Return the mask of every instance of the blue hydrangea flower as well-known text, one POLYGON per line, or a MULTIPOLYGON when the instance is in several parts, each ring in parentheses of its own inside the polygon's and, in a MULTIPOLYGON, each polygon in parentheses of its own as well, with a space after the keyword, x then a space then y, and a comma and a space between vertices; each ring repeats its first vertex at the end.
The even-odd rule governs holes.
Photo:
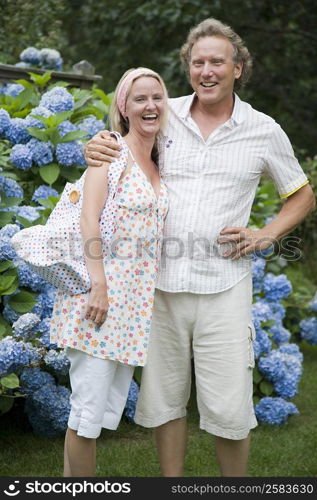
POLYGON ((22 341, 17 341, 10 336, 8 336, 0 341, 0 376, 4 376, 19 369, 32 363, 37 363, 41 360, 41 355, 40 351, 29 343, 22 341))
POLYGON ((1 236, 0 241, 0 261, 12 260, 16 258, 18 256, 17 255, 12 245, 11 241, 11 237, 5 236, 1 236))
POLYGON ((279 348, 271 351, 268 356, 260 358, 258 365, 260 371, 269 381, 273 383, 275 392, 279 395, 288 398, 293 397, 297 392, 299 383, 302 373, 302 363, 303 357, 296 345, 290 344, 285 344, 279 348))
POLYGON ((63 66, 63 58, 62 60, 61 55, 58 50, 48 48, 44 48, 40 50, 39 55, 40 63, 41 67, 42 67, 46 69, 54 69, 58 71, 62 70, 63 66))
POLYGON ((265 272, 266 261, 264 259, 254 256, 253 255, 252 264, 252 275, 253 287, 254 293, 260 293, 262 288, 262 282, 265 272))
POLYGON ((21 389, 24 394, 31 394, 39 389, 43 386, 47 384, 56 384, 53 376, 47 372, 43 371, 38 367, 27 367, 24 368, 20 377, 21 389))
POLYGON ((90 116, 86 118, 82 121, 82 122, 78 124, 78 129, 87 133, 87 138, 90 139, 99 132, 105 129, 105 125, 103 121, 102 120, 98 120, 95 116, 90 116))
POLYGON ((31 312, 33 312, 39 316, 42 319, 46 318, 51 316, 53 309, 54 302, 56 290, 54 287, 52 287, 46 283, 46 285, 36 299, 36 303, 31 312))
POLYGON ((32 166, 32 154, 28 146, 23 144, 17 144, 13 146, 13 147, 10 154, 10 161, 19 169, 23 170, 27 170, 31 168, 32 166))
MULTIPOLYGON (((39 211, 40 207, 26 206, 17 206, 19 207, 14 207, 16 211, 17 215, 31 222, 33 222, 37 219, 39 218, 39 214, 38 209, 39 211)), ((21 224, 18 221, 17 224, 21 224)))
POLYGON ((293 343, 289 344, 286 344, 279 347, 279 352, 287 354, 294 356, 298 359, 300 363, 302 363, 304 358, 303 354, 300 350, 298 345, 293 343))
POLYGON ((32 270, 26 262, 20 259, 15 259, 14 262, 17 267, 20 284, 23 287, 29 288, 33 291, 38 292, 44 290, 48 282, 32 270))
POLYGON ((8 129, 10 125, 10 121, 11 121, 9 113, 5 110, 1 108, 0 111, 0 135, 5 133, 8 129))
POLYGON ((27 133, 25 120, 21 118, 14 118, 10 120, 10 126, 5 130, 4 135, 5 133, 5 138, 9 140, 11 143, 16 144, 24 144, 28 142, 31 138, 30 134, 28 132, 27 133))
POLYGON ((271 273, 267 273, 263 280, 263 288, 266 299, 271 302, 277 302, 286 297, 292 292, 292 286, 290 282, 284 274, 277 275, 277 276, 271 273))
POLYGON ((270 332, 272 333, 273 340, 276 345, 279 346, 283 344, 288 343, 291 337, 291 333, 283 326, 282 322, 276 322, 276 324, 271 326, 270 328, 270 332))
POLYGON ((260 355, 265 354, 270 352, 272 348, 272 343, 266 331, 261 328, 257 328, 256 331, 256 338, 253 343, 255 358, 257 359, 260 355))
POLYGON ((64 352, 64 351, 57 352, 56 350, 50 349, 44 358, 44 362, 58 373, 65 375, 68 373, 70 367, 70 363, 69 359, 64 352))
POLYGON ((41 141, 35 138, 33 138, 26 144, 30 152, 32 159, 37 166, 41 166, 49 164, 53 161, 53 147, 50 141, 46 142, 41 141))
POLYGON ((20 227, 16 224, 6 224, 5 226, 0 229, 0 238, 6 237, 11 239, 13 236, 15 234, 20 231, 20 227))
POLYGON ((52 383, 47 383, 41 387, 27 398, 25 409, 34 432, 36 435, 48 437, 56 437, 64 434, 67 428, 67 424, 70 410, 70 392, 68 388, 60 385, 57 386, 52 383))
POLYGON ((27 47, 27 48, 23 50, 20 54, 20 60, 27 63, 31 63, 35 65, 38 65, 40 61, 40 51, 34 47, 27 47))
POLYGON ((23 85, 14 83, 9 83, 5 85, 4 85, 2 89, 2 93, 9 96, 16 97, 24 90, 25 90, 25 87, 23 85))
POLYGON ((269 305, 265 300, 261 299, 258 299, 252 306, 252 319, 256 328, 259 323, 259 322, 263 321, 265 322, 273 319, 272 317, 272 313, 271 309, 269 305))
POLYGON ((41 334, 39 341, 41 344, 47 348, 52 349, 57 349, 57 345, 50 342, 50 317, 44 317, 44 318, 35 328, 36 332, 41 334))
POLYGON ((68 120, 65 120, 57 127, 59 131, 61 137, 63 137, 67 134, 74 131, 77 131, 78 129, 75 125, 68 120))
POLYGON ((40 185, 34 192, 31 200, 36 202, 40 200, 41 199, 46 199, 50 196, 57 197, 59 196, 58 192, 53 188, 49 186, 45 185, 40 185))
POLYGON ((44 128, 44 124, 38 119, 29 114, 25 119, 25 126, 26 128, 29 127, 44 128))
POLYGON ((260 401, 255 407, 255 413, 258 420, 272 425, 280 425, 286 422, 289 416, 299 413, 295 405, 292 403, 285 401, 283 398, 279 397, 274 398, 270 397, 263 397, 260 401))
POLYGON ((56 156, 58 163, 64 166, 80 165, 85 165, 85 161, 83 153, 83 148, 82 144, 75 141, 70 141, 70 142, 58 144, 56 148, 56 156))
POLYGON ((23 190, 15 180, 8 178, 0 176, 0 191, 3 191, 7 197, 11 197, 22 198, 24 197, 24 192, 23 190))
POLYGON ((45 107, 54 113, 59 113, 72 110, 74 105, 74 101, 73 96, 63 87, 57 86, 43 94, 41 99, 39 105, 45 107))
MULTIPOLYGON (((2 313, 3 318, 10 324, 12 325, 18 319, 21 314, 16 312, 16 311, 9 306, 9 304, 5 303, 2 313)), ((8 296, 3 296, 6 297, 8 296)), ((4 300, 5 302, 5 297, 4 300)))
POLYGON ((310 317, 303 320, 301 320, 299 324, 300 328, 300 335, 303 340, 306 340, 306 342, 312 345, 317 345, 317 318, 315 317, 310 317))
POLYGON ((21 337, 24 339, 29 338, 34 336, 31 334, 33 328, 39 323, 40 323, 40 319, 36 314, 32 313, 25 313, 20 316, 17 321, 14 322, 12 326, 13 330, 13 335, 16 337, 21 337))
POLYGON ((139 392, 139 387, 137 383, 134 379, 132 379, 129 390, 127 400, 124 411, 124 414, 130 422, 134 423, 134 418, 136 406, 137 401, 139 392))
POLYGON ((274 385, 274 389, 277 395, 282 397, 286 399, 291 398, 293 398, 298 392, 298 381, 297 377, 292 374, 288 373, 283 377, 283 378, 276 381, 274 385))
MULTIPOLYGON (((29 118, 36 119, 33 117, 37 116, 41 116, 45 118, 48 118, 54 114, 54 113, 45 107, 43 106, 37 106, 31 110, 29 115, 26 117, 26 121, 29 118)), ((44 124, 39 120, 37 120, 39 124, 40 125, 35 125, 39 127, 41 125, 43 128, 44 124)))

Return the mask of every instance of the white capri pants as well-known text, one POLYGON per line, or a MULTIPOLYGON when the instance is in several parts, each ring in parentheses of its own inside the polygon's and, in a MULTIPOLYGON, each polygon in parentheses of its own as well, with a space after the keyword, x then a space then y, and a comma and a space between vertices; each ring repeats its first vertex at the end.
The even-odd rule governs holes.
POLYGON ((257 425, 253 407, 253 390, 252 369, 254 365, 253 340, 255 336, 251 318, 252 290, 252 278, 250 273, 233 287, 220 293, 208 294, 172 293, 156 290, 147 364, 142 370, 142 377, 135 417, 136 423, 146 427, 157 427, 169 421, 186 416, 186 408, 190 396, 192 356, 194 361, 197 401, 200 418, 200 427, 210 433, 220 437, 236 440, 244 439, 248 436, 249 430, 257 425))
POLYGON ((119 424, 126 402, 134 370, 133 366, 128 365, 115 361, 94 357, 79 350, 67 347, 66 352, 71 364, 69 373, 72 392, 70 400, 71 404, 71 409, 68 422, 68 427, 76 431, 78 436, 82 436, 88 438, 96 438, 100 435, 102 427, 112 430, 116 430, 119 424))

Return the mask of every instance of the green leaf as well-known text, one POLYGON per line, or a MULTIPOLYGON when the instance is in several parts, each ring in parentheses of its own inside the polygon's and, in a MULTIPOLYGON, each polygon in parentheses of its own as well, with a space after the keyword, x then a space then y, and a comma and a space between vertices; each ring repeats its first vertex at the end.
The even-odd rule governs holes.
POLYGON ((51 78, 52 71, 51 70, 46 72, 42 75, 37 74, 32 72, 28 72, 32 81, 39 87, 44 87, 48 82, 51 78))
POLYGON ((59 131, 56 127, 52 128, 47 130, 47 131, 49 135, 50 141, 52 142, 54 146, 57 146, 61 142, 61 137, 59 131))
POLYGON ((3 272, 7 270, 8 269, 14 268, 12 267, 14 266, 12 261, 8 260, 6 261, 4 261, 0 262, 0 272, 3 272))
POLYGON ((14 402, 14 398, 0 395, 0 415, 5 413, 9 411, 12 407, 14 402))
POLYGON ((24 227, 25 228, 30 227, 36 224, 38 220, 38 218, 33 221, 29 221, 29 220, 17 215, 16 216, 16 220, 21 223, 24 227))
POLYGON ((270 396, 273 392, 274 390, 274 388, 272 384, 264 380, 260 383, 259 387, 260 391, 266 396, 270 396))
POLYGON ((70 182, 74 182, 80 178, 81 172, 78 168, 74 167, 62 167, 61 170, 61 176, 70 182))
POLYGON ((1 324, 0 325, 0 339, 2 339, 6 333, 6 329, 5 325, 1 324))
POLYGON ((263 378, 263 376, 259 371, 256 365, 255 368, 253 370, 253 380, 255 383, 256 384, 260 383, 263 378))
POLYGON ((19 95, 19 97, 21 101, 18 109, 20 110, 24 108, 29 104, 31 97, 33 93, 33 88, 26 88, 26 89, 22 91, 19 95))
POLYGON ((66 111, 58 113, 55 114, 47 118, 47 123, 49 128, 57 127, 60 124, 64 121, 69 119, 72 115, 73 111, 71 109, 70 111, 66 111))
POLYGON ((26 127, 26 128, 30 134, 32 136, 40 140, 45 142, 49 141, 50 138, 48 133, 47 130, 42 130, 36 127, 26 127))
POLYGON ((14 389, 20 386, 19 378, 18 378, 16 374, 12 373, 2 378, 0 378, 0 382, 3 387, 10 389, 14 389))
POLYGON ((13 212, 0 212, 0 227, 2 227, 12 222, 14 214, 13 212))
POLYGON ((19 205, 22 200, 22 198, 12 197, 7 197, 2 191, 1 196, 1 201, 0 206, 7 208, 10 207, 14 206, 19 205))
POLYGON ((27 88, 32 88, 33 90, 33 84, 27 80, 23 79, 17 79, 19 80, 14 80, 14 82, 22 85, 27 88))
POLYGON ((98 96, 106 105, 110 105, 111 103, 111 99, 102 89, 96 88, 94 89, 93 90, 93 94, 98 96))
POLYGON ((0 293, 3 295, 13 284, 16 280, 16 276, 7 276, 1 275, 0 278, 0 293))
POLYGON ((41 205, 47 208, 52 209, 55 207, 59 199, 59 197, 50 196, 47 198, 41 198, 37 200, 41 205))
POLYGON ((39 170, 40 175, 43 180, 50 185, 51 185, 56 181, 59 176, 60 172, 60 168, 58 164, 52 163, 51 164, 40 167, 39 170))
POLYGON ((25 291, 22 291, 13 296, 9 298, 8 302, 9 306, 17 312, 21 313, 25 313, 30 311, 34 306, 36 304, 36 300, 34 296, 34 295, 29 292, 25 291))
POLYGON ((142 368, 141 366, 137 366, 134 371, 134 372, 133 376, 136 381, 139 385, 141 384, 142 368))
POLYGON ((81 131, 73 131, 66 134, 61 138, 59 142, 64 143, 68 142, 85 138, 87 138, 88 134, 87 132, 81 131))

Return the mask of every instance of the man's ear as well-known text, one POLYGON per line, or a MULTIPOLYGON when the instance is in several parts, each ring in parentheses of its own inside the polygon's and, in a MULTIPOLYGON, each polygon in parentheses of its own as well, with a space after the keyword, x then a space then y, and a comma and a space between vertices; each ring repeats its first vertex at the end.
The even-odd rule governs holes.
POLYGON ((242 71, 243 67, 243 63, 241 62, 236 64, 235 63, 235 67, 234 71, 235 75, 235 79, 236 79, 240 78, 242 71))

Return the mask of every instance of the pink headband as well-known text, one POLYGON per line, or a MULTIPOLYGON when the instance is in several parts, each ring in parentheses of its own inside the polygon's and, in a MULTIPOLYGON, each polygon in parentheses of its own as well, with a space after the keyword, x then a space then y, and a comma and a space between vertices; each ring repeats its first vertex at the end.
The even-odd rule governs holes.
POLYGON ((137 78, 141 76, 152 76, 157 77, 156 73, 149 69, 141 67, 131 71, 122 81, 118 90, 117 95, 117 103, 120 113, 124 116, 126 109, 126 103, 128 91, 130 84, 137 78))

